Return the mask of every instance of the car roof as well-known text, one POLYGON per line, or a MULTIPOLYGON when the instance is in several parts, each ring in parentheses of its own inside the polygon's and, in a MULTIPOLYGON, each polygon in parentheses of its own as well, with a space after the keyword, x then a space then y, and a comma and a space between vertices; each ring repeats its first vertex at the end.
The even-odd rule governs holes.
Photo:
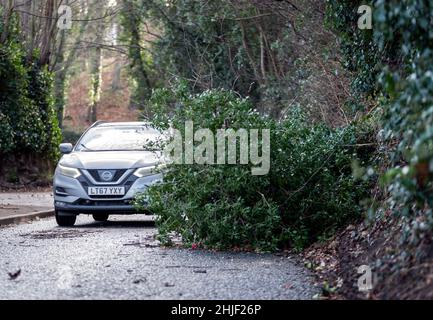
POLYGON ((147 126, 152 125, 148 122, 110 122, 98 121, 93 124, 92 127, 113 127, 132 126, 147 126))

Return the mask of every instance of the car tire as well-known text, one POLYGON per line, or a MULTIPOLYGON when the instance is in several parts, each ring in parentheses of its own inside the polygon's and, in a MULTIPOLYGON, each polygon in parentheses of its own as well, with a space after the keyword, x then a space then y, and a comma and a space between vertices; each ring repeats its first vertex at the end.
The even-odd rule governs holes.
POLYGON ((108 220, 109 216, 109 214, 94 214, 92 215, 94 220, 100 222, 106 222, 108 220))
POLYGON ((64 227, 70 227, 74 225, 76 221, 76 215, 63 215, 58 211, 56 211, 55 214, 56 221, 59 226, 64 227))

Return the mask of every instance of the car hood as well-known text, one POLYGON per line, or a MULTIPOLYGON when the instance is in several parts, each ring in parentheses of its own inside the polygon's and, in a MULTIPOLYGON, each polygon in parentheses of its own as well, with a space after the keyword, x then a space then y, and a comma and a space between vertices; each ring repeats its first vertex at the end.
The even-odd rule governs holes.
POLYGON ((59 163, 60 164, 69 167, 84 169, 125 169, 145 167, 155 165, 161 162, 161 152, 145 151, 105 151, 103 152, 75 152, 63 156, 59 163))

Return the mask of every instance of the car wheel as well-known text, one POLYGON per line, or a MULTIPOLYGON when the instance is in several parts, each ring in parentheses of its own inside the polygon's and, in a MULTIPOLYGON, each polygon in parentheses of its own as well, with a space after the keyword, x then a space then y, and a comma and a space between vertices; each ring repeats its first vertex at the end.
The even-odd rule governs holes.
POLYGON ((100 222, 104 222, 108 220, 109 216, 109 214, 94 214, 92 215, 94 220, 100 222))
POLYGON ((59 226, 65 227, 69 227, 74 225, 76 221, 76 215, 63 215, 58 211, 56 211, 55 214, 56 221, 59 226))

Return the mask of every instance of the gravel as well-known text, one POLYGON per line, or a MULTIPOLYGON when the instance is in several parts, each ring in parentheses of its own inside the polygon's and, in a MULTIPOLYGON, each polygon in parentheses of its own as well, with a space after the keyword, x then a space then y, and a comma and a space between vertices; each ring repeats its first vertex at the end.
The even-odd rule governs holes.
POLYGON ((150 218, 142 216, 111 217, 108 223, 97 223, 87 216, 79 216, 76 227, 70 228, 58 228, 53 218, 49 218, 26 224, 0 228, 0 299, 311 299, 318 290, 312 284, 313 279, 307 270, 298 263, 296 256, 278 256, 271 254, 220 252, 161 247, 155 239, 156 230, 150 218))

